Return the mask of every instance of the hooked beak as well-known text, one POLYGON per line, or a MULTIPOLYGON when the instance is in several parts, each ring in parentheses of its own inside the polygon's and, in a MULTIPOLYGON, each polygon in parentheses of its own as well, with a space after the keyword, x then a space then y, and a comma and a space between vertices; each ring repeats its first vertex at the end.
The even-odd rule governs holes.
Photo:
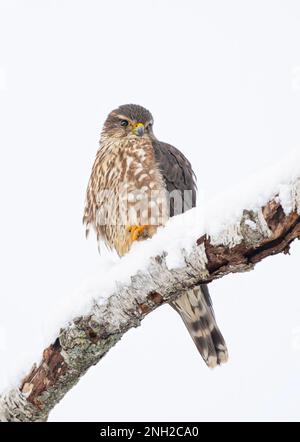
POLYGON ((144 135, 145 132, 145 128, 143 124, 141 123, 137 123, 134 128, 133 131, 134 134, 140 137, 144 135))

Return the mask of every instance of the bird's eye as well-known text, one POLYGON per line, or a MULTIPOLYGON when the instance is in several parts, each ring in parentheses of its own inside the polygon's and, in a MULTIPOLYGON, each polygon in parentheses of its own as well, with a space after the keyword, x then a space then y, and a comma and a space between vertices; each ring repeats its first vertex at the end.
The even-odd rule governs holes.
POLYGON ((128 126, 128 121, 126 120, 121 120, 120 122, 121 126, 125 127, 128 126))
POLYGON ((150 130, 152 129, 153 123, 151 122, 147 125, 147 129, 150 130))

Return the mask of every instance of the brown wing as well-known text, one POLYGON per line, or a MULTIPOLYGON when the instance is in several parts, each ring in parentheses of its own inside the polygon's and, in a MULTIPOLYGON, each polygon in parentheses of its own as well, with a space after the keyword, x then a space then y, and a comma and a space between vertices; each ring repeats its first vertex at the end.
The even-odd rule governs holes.
POLYGON ((164 178, 168 192, 171 193, 170 206, 170 216, 184 212, 196 206, 196 179, 190 163, 184 155, 176 148, 168 144, 156 140, 152 142, 156 161, 164 178), (171 197, 174 190, 176 195, 180 191, 181 199, 181 211, 178 212, 178 205, 174 206, 174 199, 171 197))
MULTIPOLYGON (((217 325, 207 285, 201 284, 200 286, 186 292, 170 304, 181 316, 193 339, 198 349, 208 366, 213 367, 219 364, 226 362, 228 358, 228 353, 224 339, 217 325)), ((196 205, 196 179, 190 163, 180 151, 171 145, 156 141, 153 144, 156 160, 165 181, 168 192, 172 192, 175 190, 181 192, 182 202, 182 212, 190 209, 196 205), (191 197, 186 197, 184 191, 191 191, 191 197)), ((174 210, 174 205, 172 199, 170 201, 170 217, 179 212, 174 210)))

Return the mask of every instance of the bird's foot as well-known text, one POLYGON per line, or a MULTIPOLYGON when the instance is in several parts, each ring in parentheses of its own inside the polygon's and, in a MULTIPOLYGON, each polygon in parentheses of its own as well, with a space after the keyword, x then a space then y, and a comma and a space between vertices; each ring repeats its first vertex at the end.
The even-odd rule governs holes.
POLYGON ((128 230, 131 236, 131 241, 135 241, 139 239, 142 236, 148 236, 144 234, 148 227, 147 225, 133 225, 128 227, 128 230))

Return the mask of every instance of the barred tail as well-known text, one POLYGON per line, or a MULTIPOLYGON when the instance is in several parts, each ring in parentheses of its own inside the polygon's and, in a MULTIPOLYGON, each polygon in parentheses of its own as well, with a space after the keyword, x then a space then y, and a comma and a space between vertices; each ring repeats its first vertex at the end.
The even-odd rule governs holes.
POLYGON ((179 313, 196 345, 197 348, 207 365, 212 368, 219 364, 227 362, 228 358, 228 353, 225 341, 217 325, 207 285, 202 285, 186 291, 183 295, 169 304, 179 313))

